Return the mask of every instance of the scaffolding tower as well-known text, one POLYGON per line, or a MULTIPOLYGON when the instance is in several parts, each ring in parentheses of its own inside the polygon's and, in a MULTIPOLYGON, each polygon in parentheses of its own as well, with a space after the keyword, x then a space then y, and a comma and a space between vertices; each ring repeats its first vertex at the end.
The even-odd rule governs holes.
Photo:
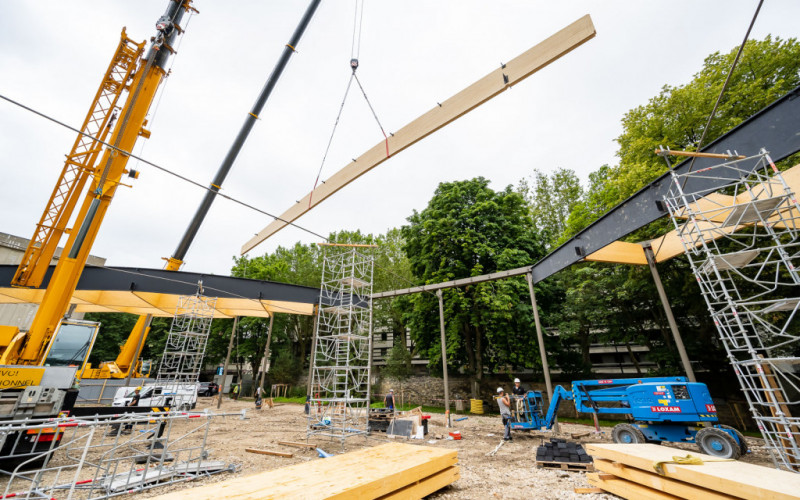
POLYGON ((711 167, 681 174, 672 170, 672 185, 665 202, 730 362, 749 406, 750 411, 764 438, 766 447, 777 467, 800 473, 800 322, 794 321, 800 311, 800 275, 797 269, 800 253, 800 207, 794 194, 766 152, 762 150, 759 154, 748 158, 737 157, 711 167), (719 192, 709 187, 711 179, 727 181, 728 187, 719 192))
POLYGON ((347 437, 367 434, 372 354, 372 283, 374 258, 367 245, 327 244, 325 248, 316 331, 314 340, 309 389, 310 408, 307 426, 307 436, 322 435, 340 439, 343 446, 347 437))
POLYGON ((202 283, 199 283, 197 294, 189 296, 180 296, 178 302, 156 379, 158 385, 164 386, 164 390, 174 395, 171 406, 176 409, 188 409, 195 398, 190 395, 191 389, 195 389, 203 363, 208 338, 216 302, 216 298, 212 298, 202 295, 202 283))

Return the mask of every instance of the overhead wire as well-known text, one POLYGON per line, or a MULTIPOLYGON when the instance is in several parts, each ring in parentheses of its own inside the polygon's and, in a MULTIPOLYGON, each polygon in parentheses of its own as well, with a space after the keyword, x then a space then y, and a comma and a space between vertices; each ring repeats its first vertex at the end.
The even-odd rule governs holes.
MULTIPOLYGON (((88 134, 57 119, 14 100, 0 93, 0 98, 8 102, 79 134, 84 136, 113 150, 138 160, 143 163, 204 190, 209 191, 213 190, 209 187, 148 160, 103 141, 88 134)), ((287 220, 233 197, 216 190, 216 195, 267 216, 277 221, 283 222, 287 224, 317 237, 325 241, 330 241, 325 236, 287 220)))
MULTIPOLYGON (((123 150, 91 136, 90 135, 55 118, 16 101, 0 93, 0 98, 8 102, 45 119, 104 145, 107 147, 136 159, 143 163, 204 190, 210 191, 211 188, 148 160, 123 150)), ((306 232, 321 239, 326 242, 330 242, 329 238, 295 223, 287 221, 250 204, 218 191, 217 195, 229 200, 244 207, 282 222, 306 232)), ((376 267, 383 269, 394 276, 414 286, 419 286, 412 281, 376 264, 376 267)), ((185 282, 174 280, 181 283, 185 282)))

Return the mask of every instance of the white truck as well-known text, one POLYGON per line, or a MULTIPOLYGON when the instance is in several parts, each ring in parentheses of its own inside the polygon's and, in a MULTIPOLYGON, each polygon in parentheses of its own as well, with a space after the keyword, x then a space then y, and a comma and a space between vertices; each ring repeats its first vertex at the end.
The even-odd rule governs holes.
MULTIPOLYGON (((155 384, 142 386, 140 390, 140 398, 137 406, 142 407, 167 407, 182 410, 189 410, 195 408, 197 400, 197 384, 165 384, 163 385, 155 384)), ((127 407, 131 402, 135 392, 136 386, 120 387, 115 394, 112 407, 127 407)))

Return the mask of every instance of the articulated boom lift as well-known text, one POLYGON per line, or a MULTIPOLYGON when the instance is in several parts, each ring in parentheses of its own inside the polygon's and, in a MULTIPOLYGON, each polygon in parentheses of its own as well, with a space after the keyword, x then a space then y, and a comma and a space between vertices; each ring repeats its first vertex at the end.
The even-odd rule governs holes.
POLYGON ((531 430, 552 429, 561 401, 572 400, 578 413, 630 415, 632 422, 619 424, 612 430, 612 438, 616 443, 675 442, 695 442, 703 453, 720 457, 736 459, 747 452, 747 445, 742 434, 733 428, 718 424, 717 411, 708 389, 704 383, 691 382, 685 377, 656 377, 636 379, 614 379, 573 381, 571 392, 558 385, 554 391, 551 403, 545 415, 541 391, 529 391, 523 398, 523 411, 519 412, 518 421, 510 424, 511 430, 531 430))
MULTIPOLYGON (((166 11, 156 23, 156 32, 145 54, 145 42, 137 43, 131 40, 123 29, 121 39, 63 169, 13 280, 14 287, 37 287, 41 285, 62 236, 66 233, 68 237, 31 326, 27 332, 21 332, 15 327, 0 327, 0 363, 3 367, 3 389, 0 393, 0 418, 18 417, 22 408, 12 400, 27 400, 43 391, 52 394, 50 409, 43 413, 40 405, 31 416, 44 416, 72 406, 68 403, 62 405, 63 392, 71 387, 75 372, 83 368, 97 333, 98 323, 64 320, 71 299, 109 205, 124 174, 136 179, 137 172, 125 169, 130 154, 139 136, 149 138, 146 117, 159 87, 167 74, 166 64, 171 54, 176 37, 183 32, 180 23, 185 13, 193 9, 191 0, 170 0, 166 11), (88 186, 72 227, 68 226, 87 182, 88 186), (103 141, 114 147, 104 147, 103 141)), ((118 364, 130 364, 135 357, 123 349, 118 364)))

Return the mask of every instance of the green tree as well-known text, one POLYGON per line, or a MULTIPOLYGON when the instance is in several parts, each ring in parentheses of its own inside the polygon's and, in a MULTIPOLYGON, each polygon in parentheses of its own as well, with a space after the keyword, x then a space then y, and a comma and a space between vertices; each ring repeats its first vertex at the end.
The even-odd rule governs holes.
MULTIPOLYGON (((428 205, 421 213, 415 211, 401 231, 412 273, 425 283, 435 283, 522 266, 534 262, 544 253, 523 197, 509 186, 502 191, 496 192, 489 187, 489 181, 481 177, 470 180, 440 184, 428 205)), ((481 284, 445 291, 448 360, 454 366, 464 367, 464 371, 473 380, 472 395, 478 398, 480 382, 485 369, 493 370, 511 364, 530 363, 535 343, 532 327, 532 316, 525 283, 520 279, 481 284)), ((441 363, 439 336, 438 303, 434 295, 426 293, 411 297, 413 308, 407 315, 414 340, 433 365, 441 363)))
MULTIPOLYGON (((738 49, 734 49, 724 54, 717 52, 707 57, 701 70, 685 85, 665 85, 659 94, 645 104, 628 111, 622 119, 623 131, 618 138, 620 163, 616 166, 604 166, 596 172, 584 197, 570 215, 566 231, 560 241, 567 239, 666 171, 666 163, 653 152, 660 145, 673 149, 696 150, 704 129, 738 49)), ((745 120, 770 103, 800 85, 800 43, 794 38, 784 39, 768 36, 763 40, 752 40, 748 42, 704 139, 705 146, 745 120)), ((664 224, 657 224, 644 234, 663 232, 664 224)))
POLYGON ((93 321, 100 322, 101 325, 89 358, 89 362, 96 368, 103 362, 115 361, 120 352, 121 347, 129 336, 136 322, 138 317, 134 315, 121 313, 86 313, 83 318, 88 321, 93 321))
POLYGON ((405 380, 412 375, 411 354, 405 346, 396 339, 386 361, 386 365, 382 372, 388 377, 401 381, 405 380))
POLYGON ((529 177, 530 181, 524 179, 520 183, 518 190, 522 193, 530 207, 531 218, 535 228, 548 249, 554 245, 565 230, 567 221, 571 212, 584 195, 579 179, 573 170, 561 168, 557 168, 553 173, 549 175, 535 168, 534 173, 529 177))
MULTIPOLYGON (((656 97, 626 113, 622 120, 623 132, 617 139, 619 164, 614 166, 605 165, 590 175, 588 188, 571 212, 564 230, 558 239, 561 244, 666 171, 666 164, 652 152, 660 145, 676 149, 695 150, 735 55, 734 49, 725 54, 715 53, 706 58, 702 69, 684 86, 665 85, 656 97)), ((579 357, 563 354, 564 361, 573 371, 580 371, 587 360, 588 342, 614 343, 627 347, 633 342, 650 346, 650 359, 656 362, 655 374, 674 374, 681 369, 664 313, 647 269, 599 264, 585 264, 563 271, 556 279, 564 300, 559 312, 551 317, 566 340, 578 346, 579 357)), ((748 42, 703 142, 707 144, 800 84, 800 44, 795 40, 768 37, 764 40, 748 42)), ((686 278, 690 270, 683 258, 659 265, 663 280, 682 331, 694 333, 683 337, 690 357, 709 369, 719 371, 724 368, 723 358, 715 341, 716 333, 696 284, 686 278)), ((639 241, 658 236, 671 229, 670 221, 662 219, 630 235, 628 240, 639 241)))

